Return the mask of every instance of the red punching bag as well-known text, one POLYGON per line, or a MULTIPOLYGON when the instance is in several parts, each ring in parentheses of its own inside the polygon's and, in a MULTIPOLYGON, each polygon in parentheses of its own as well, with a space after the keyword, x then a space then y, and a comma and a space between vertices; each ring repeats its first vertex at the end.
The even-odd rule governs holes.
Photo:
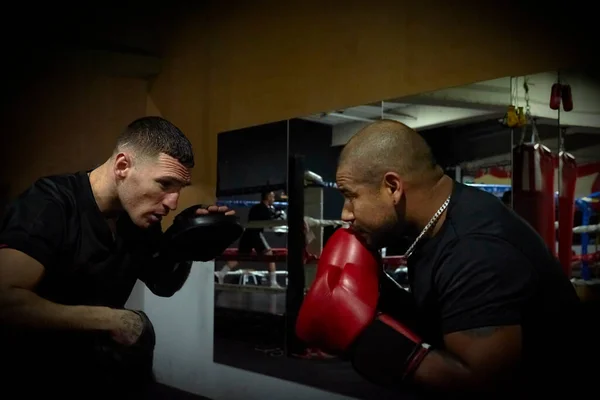
POLYGON ((577 177, 577 167, 575 158, 570 154, 562 150, 559 154, 559 178, 561 183, 559 192, 558 211, 559 228, 558 229, 559 253, 559 259, 566 274, 570 279, 571 275, 571 267, 575 203, 575 192, 577 177))
POLYGON ((513 209, 538 232, 554 255, 556 255, 555 209, 554 188, 554 157, 550 149, 537 142, 531 143, 521 143, 513 148, 513 209))

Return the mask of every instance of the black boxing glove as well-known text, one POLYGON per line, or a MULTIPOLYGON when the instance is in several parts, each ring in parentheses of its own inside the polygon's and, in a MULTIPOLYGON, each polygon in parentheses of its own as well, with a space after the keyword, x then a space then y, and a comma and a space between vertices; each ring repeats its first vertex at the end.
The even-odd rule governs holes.
POLYGON ((138 315, 142 323, 142 331, 136 342, 132 345, 127 346, 116 342, 107 335, 102 335, 98 337, 95 347, 95 351, 97 362, 108 375, 104 378, 116 383, 122 380, 130 382, 134 380, 141 381, 153 380, 153 355, 156 342, 156 337, 152 322, 144 312, 139 310, 127 310, 138 315))
POLYGON ((139 316, 142 322, 143 327, 142 332, 136 342, 132 347, 138 349, 143 352, 148 353, 153 351, 155 347, 156 341, 155 331, 152 323, 148 317, 146 313, 140 310, 129 310, 131 311, 139 316))
POLYGON ((236 240, 242 235, 243 229, 236 216, 221 213, 197 214, 197 209, 206 207, 200 205, 195 205, 184 210, 175 217, 173 223, 164 233, 159 254, 161 258, 176 262, 191 261, 209 261, 220 255, 236 240))
POLYGON ((417 369, 430 350, 430 346, 426 343, 408 326, 386 314, 379 314, 362 332, 353 345, 349 352, 354 369, 363 377, 373 383, 386 386, 397 386, 406 383, 417 369))

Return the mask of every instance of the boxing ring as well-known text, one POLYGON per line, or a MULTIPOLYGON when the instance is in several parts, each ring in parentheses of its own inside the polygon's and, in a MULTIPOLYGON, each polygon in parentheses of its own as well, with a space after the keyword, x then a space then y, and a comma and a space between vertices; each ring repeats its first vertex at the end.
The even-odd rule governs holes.
MULTIPOLYGON (((589 282, 600 283, 597 271, 600 266, 600 251, 598 251, 598 241, 600 230, 600 224, 596 224, 590 225, 590 221, 593 213, 594 213, 592 205, 597 204, 600 200, 600 192, 596 192, 584 197, 575 200, 575 205, 580 211, 582 215, 581 225, 573 228, 573 234, 580 234, 581 246, 580 254, 573 257, 574 262, 581 261, 581 280, 585 283, 589 282), (595 232, 596 238, 595 251, 590 252, 590 234, 595 232)), ((557 230, 559 228, 557 223, 557 230)))

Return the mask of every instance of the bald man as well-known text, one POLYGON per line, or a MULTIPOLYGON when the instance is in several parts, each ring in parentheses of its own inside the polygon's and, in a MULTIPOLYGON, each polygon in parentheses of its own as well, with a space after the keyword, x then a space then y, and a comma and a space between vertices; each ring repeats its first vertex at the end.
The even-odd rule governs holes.
MULTIPOLYGON (((343 149, 337 171, 337 184, 345 199, 342 216, 370 251, 393 245, 408 234, 412 243, 407 252, 410 292, 404 291, 382 274, 380 290, 375 286, 379 302, 372 314, 376 317, 365 322, 372 286, 363 289, 361 283, 369 281, 349 260, 346 264, 347 274, 322 286, 315 283, 308 296, 325 295, 315 310, 304 310, 319 315, 331 315, 321 327, 303 327, 319 344, 328 343, 337 348, 344 347, 349 336, 352 344, 342 349, 350 353, 354 368, 366 378, 380 384, 403 387, 408 383, 427 393, 464 396, 469 393, 481 398, 517 396, 565 388, 574 370, 573 346, 580 332, 576 327, 580 303, 573 287, 538 234, 518 216, 489 193, 453 181, 436 162, 429 147, 417 132, 398 122, 383 120, 369 125, 354 136, 343 149), (343 289, 336 296, 333 281, 343 289), (336 341, 344 331, 343 345, 336 341), (406 319, 407 314, 416 316, 414 320, 406 319), (316 290, 331 291, 327 295, 316 290)), ((357 253, 348 250, 348 258, 357 253)))

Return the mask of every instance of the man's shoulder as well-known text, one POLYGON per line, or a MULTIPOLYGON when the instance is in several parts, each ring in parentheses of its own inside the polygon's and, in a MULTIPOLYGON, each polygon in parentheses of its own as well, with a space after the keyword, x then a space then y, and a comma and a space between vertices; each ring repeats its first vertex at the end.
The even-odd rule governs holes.
POLYGON ((69 206, 75 203, 78 192, 82 189, 78 173, 69 173, 63 174, 51 175, 39 178, 35 181, 16 198, 17 203, 25 201, 30 202, 50 202, 58 205, 69 206))
POLYGON ((26 221, 32 221, 42 215, 46 218, 59 219, 67 218, 77 207, 77 203, 78 195, 81 191, 81 181, 76 172, 72 174, 50 175, 38 179, 11 201, 8 204, 2 215, 4 222, 11 221, 15 223, 26 221))
POLYGON ((447 220, 458 237, 471 237, 480 240, 482 236, 504 241, 506 245, 520 247, 520 243, 530 242, 539 247, 539 243, 535 243, 537 234, 530 225, 526 223, 524 219, 505 205, 495 196, 476 187, 459 184, 460 189, 455 191, 456 197, 449 210, 447 220))
POLYGON ((484 256, 488 254, 504 253, 521 254, 521 252, 512 242, 505 240, 502 236, 487 232, 470 231, 464 232, 458 232, 454 229, 450 240, 448 240, 442 251, 447 254, 450 253, 455 254, 464 250, 471 250, 463 255, 471 259, 475 256, 484 256))
POLYGON ((475 276, 479 274, 510 275, 520 271, 520 277, 531 276, 534 272, 531 262, 521 250, 512 243, 496 235, 485 233, 470 233, 454 235, 454 240, 448 242, 441 250, 437 258, 438 262, 435 269, 435 276, 439 278, 466 274, 470 276, 475 276))
POLYGON ((511 211, 495 196, 478 188, 462 184, 458 184, 453 196, 456 196, 451 203, 449 210, 449 217, 458 228, 464 233, 471 232, 475 226, 478 232, 484 231, 492 225, 489 224, 507 217, 511 211))

